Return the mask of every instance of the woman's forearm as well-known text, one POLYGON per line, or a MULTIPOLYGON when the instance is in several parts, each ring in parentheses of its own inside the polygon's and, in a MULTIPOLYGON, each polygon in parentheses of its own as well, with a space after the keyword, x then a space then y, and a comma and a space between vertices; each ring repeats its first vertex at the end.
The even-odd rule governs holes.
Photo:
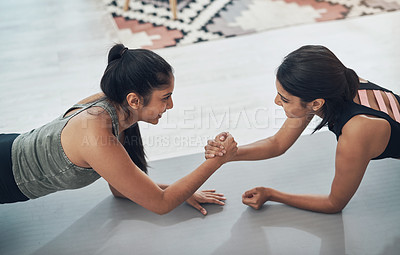
POLYGON ((270 138, 263 139, 247 145, 239 146, 238 149, 237 153, 233 161, 242 161, 249 160, 247 161, 258 160, 268 159, 271 158, 276 157, 283 154, 284 153, 274 141, 273 137, 268 137, 270 138))
POLYGON ((163 214, 167 213, 178 206, 185 201, 195 193, 200 187, 223 163, 220 158, 215 158, 213 159, 209 159, 204 162, 197 168, 192 172, 170 185, 162 187, 160 186, 162 189, 165 188, 163 191, 162 203, 156 213, 163 214))
MULTIPOLYGON (((191 173, 170 185, 164 184, 157 184, 163 191, 162 201, 158 201, 156 206, 154 206, 152 211, 159 214, 163 214, 167 213, 185 201, 192 196, 205 181, 217 170, 222 164, 220 159, 211 159, 207 160, 191 173)), ((128 198, 125 196, 109 184, 109 188, 114 196, 120 198, 128 198)))
POLYGON ((301 118, 287 118, 282 126, 276 134, 265 139, 263 139, 253 143, 239 147, 236 155, 233 161, 248 160, 258 160, 267 159, 279 156, 286 152, 294 143, 298 138, 307 126, 313 117, 308 115, 301 118))
MULTIPOLYGON (((122 198, 128 198, 126 197, 112 186, 109 183, 109 187, 112 193, 115 197, 122 198)), ((164 184, 157 184, 160 188, 164 190, 165 189, 170 185, 164 184)))
POLYGON ((281 192, 277 190, 266 188, 270 190, 267 193, 271 194, 269 200, 272 201, 282 203, 301 209, 307 210, 324 213, 338 213, 343 209, 345 205, 339 205, 332 202, 329 195, 310 195, 292 194, 281 192))

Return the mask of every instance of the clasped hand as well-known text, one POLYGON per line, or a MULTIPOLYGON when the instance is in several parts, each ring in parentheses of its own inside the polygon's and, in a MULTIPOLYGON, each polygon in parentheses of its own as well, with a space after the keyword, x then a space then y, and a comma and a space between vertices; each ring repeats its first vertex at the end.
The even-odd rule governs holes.
POLYGON ((234 139, 232 135, 227 132, 222 132, 216 136, 214 140, 208 140, 208 144, 204 147, 206 152, 205 153, 205 158, 208 159, 215 158, 217 154, 222 160, 223 158, 223 163, 225 163, 231 161, 235 158, 238 149, 237 147, 237 143, 234 139))
POLYGON ((204 147, 205 151, 205 158, 207 159, 214 158, 217 156, 226 158, 226 162, 232 161, 236 155, 237 149, 237 144, 234 139, 232 135, 227 132, 222 132, 216 136, 214 140, 209 140, 207 141, 207 145, 204 147), (225 157, 225 155, 227 156, 229 157, 225 157))

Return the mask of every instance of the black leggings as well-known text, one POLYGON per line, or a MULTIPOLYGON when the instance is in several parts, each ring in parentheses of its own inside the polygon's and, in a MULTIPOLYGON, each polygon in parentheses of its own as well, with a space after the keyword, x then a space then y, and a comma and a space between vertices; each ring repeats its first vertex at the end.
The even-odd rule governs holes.
POLYGON ((0 134, 0 204, 6 203, 10 203, 29 200, 20 190, 15 182, 12 170, 11 150, 13 142, 19 134, 0 134))

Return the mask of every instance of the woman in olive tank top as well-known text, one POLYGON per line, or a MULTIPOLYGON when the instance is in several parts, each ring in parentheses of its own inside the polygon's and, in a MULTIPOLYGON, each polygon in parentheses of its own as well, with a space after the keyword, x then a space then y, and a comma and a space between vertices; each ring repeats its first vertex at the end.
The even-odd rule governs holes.
POLYGON ((9 203, 38 198, 60 190, 81 188, 102 177, 108 182, 114 196, 127 198, 155 213, 164 214, 186 201, 205 215, 207 212, 199 203, 212 203, 223 205, 225 198, 214 190, 196 191, 220 166, 231 159, 237 151, 236 143, 230 134, 223 145, 226 152, 224 157, 206 160, 196 169, 171 185, 156 184, 147 175, 147 166, 140 133, 137 122, 142 121, 153 124, 157 124, 163 113, 173 107, 172 95, 174 88, 174 79, 172 68, 163 58, 151 51, 140 49, 130 50, 120 43, 111 48, 108 57, 108 64, 101 81, 102 92, 82 100, 52 122, 24 134, 0 134, 0 203, 9 203))

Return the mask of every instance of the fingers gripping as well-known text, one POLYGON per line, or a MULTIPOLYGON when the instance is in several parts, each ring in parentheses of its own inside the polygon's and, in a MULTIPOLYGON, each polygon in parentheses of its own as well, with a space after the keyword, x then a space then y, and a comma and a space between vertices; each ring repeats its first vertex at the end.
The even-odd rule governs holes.
POLYGON ((206 159, 215 157, 216 156, 223 156, 226 152, 226 151, 224 147, 221 143, 214 140, 208 140, 207 145, 204 147, 205 151, 205 157, 206 159))
POLYGON ((220 141, 224 141, 229 134, 229 132, 223 132, 219 134, 215 137, 215 140, 220 141))

